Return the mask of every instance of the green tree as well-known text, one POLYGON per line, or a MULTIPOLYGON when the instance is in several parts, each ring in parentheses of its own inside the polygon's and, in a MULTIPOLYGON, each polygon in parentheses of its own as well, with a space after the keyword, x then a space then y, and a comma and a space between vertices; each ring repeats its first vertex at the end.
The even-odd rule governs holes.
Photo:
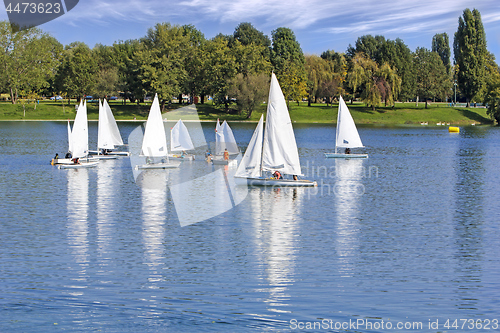
POLYGON ((7 21, 0 21, 0 66, 1 70, 0 81, 0 89, 9 92, 12 104, 16 104, 20 90, 38 92, 43 88, 49 86, 49 82, 55 74, 55 69, 63 47, 52 37, 43 33, 38 28, 32 28, 13 33, 11 26, 7 21))
POLYGON ((305 59, 300 45, 296 39, 295 35, 291 29, 280 27, 272 32, 272 39, 271 62, 284 94, 287 100, 292 99, 298 102, 301 98, 307 94, 307 78, 304 67, 305 59))
POLYGON ((387 64, 382 65, 380 68, 374 60, 370 59, 363 53, 357 53, 352 60, 352 65, 348 74, 347 84, 355 92, 360 91, 360 97, 367 105, 371 105, 373 110, 379 104, 382 99, 387 103, 392 103, 400 90, 401 80, 392 67, 387 64))
POLYGON ((123 84, 124 102, 128 99, 133 102, 144 97, 145 91, 144 86, 140 78, 141 68, 141 64, 136 54, 138 50, 142 47, 138 40, 130 40, 126 41, 122 41, 113 44, 113 47, 117 63, 117 67, 119 72, 120 80, 123 84))
POLYGON ((237 107, 240 115, 245 110, 247 119, 251 117, 252 113, 256 107, 262 104, 265 100, 268 94, 269 81, 270 81, 269 75, 261 73, 262 74, 254 74, 244 75, 240 73, 231 81, 231 85, 228 90, 228 96, 231 98, 235 98, 237 107))
POLYGON ((380 60, 377 65, 382 66, 386 63, 390 66, 401 79, 401 85, 399 93, 395 95, 401 100, 408 100, 415 97, 415 70, 413 66, 413 56, 411 51, 405 43, 401 39, 397 38, 396 40, 386 40, 382 46, 379 55, 380 60))
POLYGON ((490 117, 496 121, 497 125, 500 125, 500 68, 495 61, 495 57, 491 54, 489 54, 487 65, 487 75, 485 87, 484 97, 483 99, 484 103, 488 105, 488 110, 487 112, 490 117))
POLYGON ((451 90, 451 83, 448 78, 445 67, 438 53, 430 51, 424 48, 417 48, 414 59, 417 76, 416 74, 416 80, 417 88, 416 90, 418 98, 422 98, 425 99, 425 108, 429 107, 427 103, 428 99, 440 98, 443 99, 446 97, 446 93, 451 90))
POLYGON ((65 47, 61 64, 57 76, 58 90, 67 94, 69 99, 76 96, 78 100, 85 95, 90 94, 94 89, 95 82, 94 79, 98 71, 97 63, 90 49, 85 43, 75 42, 65 47))
POLYGON ((358 38, 356 42, 354 47, 350 45, 347 50, 347 54, 351 59, 355 57, 357 53, 365 53, 366 57, 380 64, 381 62, 381 51, 383 46, 386 42, 385 37, 379 35, 375 36, 369 35, 365 35, 358 38))
POLYGON ((463 16, 459 18, 459 22, 458 29, 454 37, 454 57, 455 63, 458 67, 457 80, 458 86, 465 97, 467 102, 468 107, 470 102, 481 89, 485 81, 485 64, 487 52, 486 45, 486 38, 484 28, 481 20, 481 16, 477 8, 470 12, 470 9, 464 9, 463 16))
POLYGON ((223 36, 216 36, 216 37, 206 42, 202 47, 202 81, 203 91, 210 95, 214 96, 217 105, 223 104, 226 112, 229 110, 229 101, 227 97, 230 81, 237 75, 235 56, 229 46, 229 40, 223 36))
POLYGON ((91 94, 96 97, 102 98, 117 95, 118 91, 122 91, 126 89, 126 87, 124 83, 125 77, 119 74, 119 65, 120 59, 113 46, 106 46, 99 44, 92 49, 93 56, 97 62, 98 70, 96 75, 94 88, 91 94))
POLYGON ((244 46, 260 46, 259 50, 264 58, 268 60, 270 59, 270 50, 271 42, 268 36, 262 32, 258 30, 250 23, 246 22, 241 22, 235 29, 233 36, 233 41, 238 41, 244 46))
POLYGON ((447 33, 440 33, 442 34, 437 34, 433 36, 432 43, 432 51, 438 53, 445 67, 448 74, 450 74, 451 66, 450 58, 451 54, 451 51, 449 42, 449 38, 447 33))
POLYGON ((234 54, 236 60, 237 72, 246 76, 250 74, 267 73, 271 72, 270 51, 270 45, 271 43, 268 37, 253 27, 250 23, 245 22, 239 24, 234 31, 233 36, 229 44, 231 49, 234 54))
POLYGON ((188 44, 188 38, 184 33, 184 29, 179 26, 173 26, 167 23, 156 24, 154 28, 149 29, 147 35, 141 41, 141 47, 135 52, 140 65, 139 74, 144 90, 152 94, 157 93, 161 101, 161 106, 163 110, 166 102, 171 101, 173 96, 179 95, 182 91, 182 86, 186 79, 187 74, 184 65, 184 50, 188 44))
POLYGON ((182 51, 183 52, 184 66, 186 73, 186 75, 182 84, 182 93, 189 94, 192 96, 201 95, 201 103, 204 103, 205 95, 202 84, 203 80, 201 76, 202 74, 201 47, 206 41, 204 35, 192 25, 182 25, 183 34, 186 38, 186 44, 182 51))

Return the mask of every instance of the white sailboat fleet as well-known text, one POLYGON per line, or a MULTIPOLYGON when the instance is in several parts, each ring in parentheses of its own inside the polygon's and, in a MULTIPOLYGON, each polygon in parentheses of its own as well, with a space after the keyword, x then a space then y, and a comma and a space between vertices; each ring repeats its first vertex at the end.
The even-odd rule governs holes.
POLYGON ((292 125, 285 100, 277 79, 274 73, 272 73, 267 111, 266 124, 264 133, 263 116, 261 117, 235 175, 236 182, 242 185, 261 186, 317 186, 316 181, 292 179, 302 175, 298 151, 292 125), (284 175, 289 175, 281 179, 265 175, 275 173, 276 175, 276 171, 284 175), (286 178, 291 176, 294 178, 286 178))
POLYGON ((135 169, 157 169, 178 168, 181 162, 173 162, 168 159, 168 150, 164 125, 161 113, 157 94, 156 94, 153 102, 150 111, 146 124, 141 151, 141 156, 146 157, 146 163, 141 165, 136 165, 135 169))
POLYGON ((180 118, 171 130, 171 152, 182 152, 175 154, 170 154, 167 156, 171 159, 188 160, 194 160, 196 155, 187 153, 185 151, 194 150, 194 146, 186 126, 185 126, 180 118))
POLYGON ((364 147, 359 136, 356 126, 347 106, 341 95, 339 101, 336 132, 335 153, 326 153, 324 154, 326 158, 367 158, 368 154, 351 154, 349 149, 354 148, 364 147), (338 153, 338 148, 344 148, 346 149, 344 153, 338 153))
POLYGON ((225 119, 221 126, 219 119, 218 119, 216 124, 216 128, 215 139, 216 137, 215 154, 211 160, 213 164, 226 165, 235 161, 235 157, 239 154, 239 151, 233 132, 225 119), (226 160, 225 155, 228 155, 226 160))
POLYGON ((87 111, 86 102, 81 101, 77 112, 72 130, 71 130, 68 121, 68 137, 69 151, 71 154, 71 163, 57 163, 59 168, 85 168, 94 167, 99 163, 96 161, 88 161, 88 130, 87 111))

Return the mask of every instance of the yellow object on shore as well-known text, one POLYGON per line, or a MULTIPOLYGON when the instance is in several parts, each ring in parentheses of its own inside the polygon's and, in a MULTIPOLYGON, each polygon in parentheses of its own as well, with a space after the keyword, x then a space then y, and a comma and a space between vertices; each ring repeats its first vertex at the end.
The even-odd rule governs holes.
POLYGON ((450 126, 449 128, 449 132, 452 133, 459 133, 459 129, 460 131, 459 127, 450 126))

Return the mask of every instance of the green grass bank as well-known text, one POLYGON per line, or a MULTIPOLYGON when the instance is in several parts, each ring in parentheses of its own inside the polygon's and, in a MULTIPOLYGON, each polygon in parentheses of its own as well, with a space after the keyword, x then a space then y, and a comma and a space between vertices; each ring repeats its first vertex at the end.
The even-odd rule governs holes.
MULTIPOLYGON (((418 106, 413 103, 396 103, 395 107, 378 107, 374 110, 361 103, 347 104, 354 119, 357 124, 386 124, 390 125, 427 123, 434 126, 438 123, 448 123, 453 125, 484 124, 494 124, 488 116, 485 108, 478 108, 452 107, 444 103, 432 103, 425 109, 425 104, 420 102, 418 106)), ((0 102, 0 120, 57 120, 74 119, 76 114, 75 108, 76 101, 72 100, 70 104, 66 101, 42 101, 36 104, 25 104, 25 115, 22 104, 14 105, 8 102, 0 102)), ((292 121, 299 123, 335 123, 338 105, 328 106, 324 104, 314 104, 310 107, 305 103, 290 103, 289 111, 292 121)), ((258 121, 260 115, 266 111, 266 104, 261 105, 253 113, 251 118, 247 120, 244 115, 239 115, 234 111, 227 113, 214 107, 209 103, 197 105, 199 118, 204 121, 213 121, 218 118, 230 121, 258 121)), ((151 103, 129 103, 125 105, 120 101, 111 101, 110 105, 117 120, 146 120, 151 103)), ((98 120, 98 103, 88 103, 88 120, 98 120)), ((173 104, 166 108, 168 118, 168 111, 174 110, 184 105, 173 104)))

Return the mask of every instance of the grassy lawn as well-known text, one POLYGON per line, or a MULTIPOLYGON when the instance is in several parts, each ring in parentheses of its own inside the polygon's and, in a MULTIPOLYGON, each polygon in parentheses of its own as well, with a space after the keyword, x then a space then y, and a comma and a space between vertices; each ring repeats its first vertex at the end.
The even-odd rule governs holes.
MULTIPOLYGON (((361 103, 347 104, 357 124, 419 124, 424 121, 431 125, 441 122, 457 125, 478 124, 493 124, 483 108, 451 107, 444 103, 431 103, 427 110, 424 103, 419 103, 418 107, 413 103, 396 103, 396 107, 376 107, 375 111, 361 103)), ((0 120, 55 120, 74 119, 76 114, 75 109, 76 100, 72 100, 70 106, 65 99, 64 104, 60 101, 42 101, 34 107, 33 103, 25 105, 26 116, 23 115, 23 106, 19 104, 13 105, 8 102, 0 102, 0 120)), ((290 113, 292 121, 299 123, 332 123, 336 122, 338 104, 329 107, 324 104, 314 104, 309 108, 306 103, 290 103, 290 113)), ((111 101, 110 105, 117 120, 146 120, 151 103, 143 103, 139 105, 135 103, 128 103, 124 106, 121 101, 111 101)), ((200 120, 214 120, 218 118, 230 121, 247 121, 245 115, 240 115, 234 111, 227 113, 213 107, 210 103, 196 105, 200 120)), ((98 103, 87 103, 89 120, 98 120, 98 103)), ((260 115, 266 111, 266 105, 262 104, 253 113, 249 121, 258 121, 260 115)), ((184 105, 174 104, 168 106, 167 111, 174 110, 184 105)))

